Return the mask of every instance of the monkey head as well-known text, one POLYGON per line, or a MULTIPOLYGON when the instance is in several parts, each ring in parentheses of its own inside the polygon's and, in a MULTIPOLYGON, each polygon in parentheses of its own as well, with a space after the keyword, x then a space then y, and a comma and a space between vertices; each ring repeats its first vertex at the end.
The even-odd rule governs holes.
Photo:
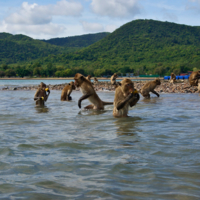
POLYGON ((90 79, 92 76, 90 75, 86 76, 90 79))
POLYGON ((123 92, 124 96, 128 96, 130 93, 134 93, 134 89, 135 91, 134 87, 134 83, 129 79, 123 79, 119 85, 121 88, 123 92))
POLYGON ((75 91, 76 87, 73 81, 72 80, 69 84, 72 88, 73 91, 74 89, 75 91))
POLYGON ((41 89, 45 90, 46 88, 46 84, 42 82, 41 82, 39 86, 41 89))
POLYGON ((198 70, 197 72, 196 70, 195 76, 196 78, 200 78, 200 70, 198 70))
POLYGON ((113 74, 116 79, 118 77, 117 73, 115 73, 113 74))
POLYGON ((153 81, 155 81, 156 85, 161 85, 161 82, 159 78, 157 78, 153 81))
POLYGON ((82 74, 78 73, 76 73, 74 78, 75 82, 76 83, 74 83, 76 87, 80 87, 81 85, 86 79, 82 74))

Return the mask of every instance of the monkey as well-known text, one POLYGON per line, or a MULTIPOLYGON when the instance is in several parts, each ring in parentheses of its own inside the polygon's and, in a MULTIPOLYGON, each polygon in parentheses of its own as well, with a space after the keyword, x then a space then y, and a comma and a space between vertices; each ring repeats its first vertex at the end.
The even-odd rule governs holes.
POLYGON ((44 106, 44 102, 46 102, 49 96, 50 92, 51 91, 47 88, 45 83, 41 82, 38 89, 37 90, 34 96, 34 100, 36 101, 36 105, 43 106, 44 106))
POLYGON ((134 89, 134 84, 131 80, 126 78, 127 79, 122 80, 119 84, 115 91, 114 107, 113 112, 113 116, 116 117, 128 117, 128 114, 129 106, 134 106, 139 101, 140 97, 137 90, 134 89))
POLYGON ((192 72, 189 78, 189 82, 191 86, 198 86, 198 79, 200 79, 200 70, 197 71, 193 72, 192 72))
POLYGON ((149 92, 151 92, 158 96, 159 98, 159 94, 154 90, 156 87, 156 86, 161 84, 161 82, 159 78, 156 78, 155 80, 147 82, 142 88, 140 92, 143 96, 143 97, 148 98, 150 98, 150 96, 149 92))
POLYGON ((80 89, 83 95, 78 101, 78 105, 80 109, 81 107, 81 102, 86 99, 88 99, 92 104, 85 107, 85 109, 91 109, 100 110, 104 110, 104 106, 107 105, 111 105, 114 103, 112 102, 106 102, 102 101, 96 93, 93 86, 91 82, 85 78, 82 74, 78 73, 76 73, 74 78, 76 87, 80 87, 80 89))
POLYGON ((61 95, 61 101, 68 101, 72 100, 72 97, 70 96, 73 89, 74 91, 76 89, 73 81, 72 81, 66 85, 63 89, 61 95))
POLYGON ((94 84, 97 84, 98 82, 98 80, 95 76, 94 78, 94 84))
POLYGON ((168 82, 173 83, 177 82, 176 81, 176 77, 174 73, 171 73, 170 81, 168 82))
POLYGON ((90 81, 91 81, 91 77, 93 76, 89 75, 85 78, 90 81))
POLYGON ((116 78, 118 77, 116 73, 114 73, 111 77, 110 79, 111 83, 111 85, 116 85, 116 78))
POLYGON ((200 83, 198 83, 198 91, 200 94, 200 83))

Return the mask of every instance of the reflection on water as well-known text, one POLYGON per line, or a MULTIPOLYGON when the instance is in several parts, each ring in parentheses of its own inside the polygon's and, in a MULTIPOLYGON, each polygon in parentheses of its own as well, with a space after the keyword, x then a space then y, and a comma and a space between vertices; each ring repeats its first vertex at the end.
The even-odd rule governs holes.
POLYGON ((45 113, 49 112, 49 108, 45 106, 37 106, 39 105, 35 106, 35 109, 37 113, 45 113))
POLYGON ((115 122, 114 120, 114 125, 117 127, 116 132, 119 135, 123 135, 132 136, 136 134, 136 129, 138 132, 138 126, 141 119, 142 121, 142 118, 138 117, 131 117, 131 116, 127 118, 117 118, 115 122))
POLYGON ((83 109, 79 111, 78 114, 83 115, 89 115, 87 116, 96 115, 100 115, 106 112, 106 110, 95 110, 87 109, 83 109))
MULTIPOLYGON (((200 151, 200 127, 199 123, 200 115, 200 98, 198 94, 162 94, 159 98, 153 97, 147 100, 142 97, 136 106, 129 109, 129 118, 113 118, 112 113, 113 105, 106 106, 104 111, 82 110, 78 109, 78 99, 82 96, 80 92, 72 91, 72 102, 60 102, 61 91, 52 91, 44 108, 36 107, 33 99, 35 91, 0 91, 0 128, 0 194, 2 199, 105 199, 199 199, 200 184, 199 180, 200 172, 200 163, 199 159, 200 151)), ((105 101, 114 101, 114 92, 99 92, 100 98, 105 101)), ((82 102, 83 107, 89 104, 87 100, 82 102)))

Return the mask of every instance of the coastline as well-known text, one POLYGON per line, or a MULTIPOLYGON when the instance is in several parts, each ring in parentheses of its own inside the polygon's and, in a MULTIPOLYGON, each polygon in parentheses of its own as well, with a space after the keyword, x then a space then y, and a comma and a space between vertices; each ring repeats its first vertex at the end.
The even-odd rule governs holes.
MULTIPOLYGON (((74 77, 57 78, 43 78, 45 77, 37 78, 32 78, 24 77, 26 78, 13 77, 9 78, 8 77, 4 78, 0 78, 0 80, 74 80, 74 77)), ((119 77, 118 79, 120 80, 124 78, 128 78, 132 80, 153 80, 156 78, 154 77, 146 77, 148 78, 144 77, 146 78, 142 77, 119 77)), ((100 77, 95 77, 99 80, 110 80, 110 78, 100 77)), ((163 80, 163 77, 158 77, 162 80, 163 80)))
MULTIPOLYGON (((190 86, 189 81, 187 80, 179 80, 175 83, 174 84, 169 82, 168 80, 161 80, 161 85, 157 86, 155 89, 156 92, 161 93, 198 93, 198 87, 196 86, 190 86)), ((115 91, 115 86, 113 85, 111 85, 110 81, 100 81, 97 83, 93 83, 93 86, 96 91, 115 91)), ((32 85, 34 86, 30 86, 10 87, 5 87, 1 89, 3 90, 17 90, 36 90, 38 87, 38 85, 32 85)), ((146 80, 142 79, 143 80, 134 81, 134 86, 136 90, 140 91, 143 86, 150 80, 146 80)), ((61 83, 63 84, 48 85, 49 89, 52 90, 62 90, 65 86, 65 85, 69 83, 61 83)), ((79 88, 76 88, 76 91, 79 91, 79 88)))

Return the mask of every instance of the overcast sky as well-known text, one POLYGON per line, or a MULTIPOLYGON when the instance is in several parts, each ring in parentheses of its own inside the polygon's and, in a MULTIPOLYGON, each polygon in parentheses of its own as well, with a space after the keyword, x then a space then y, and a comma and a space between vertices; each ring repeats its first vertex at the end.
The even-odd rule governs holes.
POLYGON ((0 32, 5 32, 13 34, 23 34, 31 37, 35 39, 48 39, 58 37, 63 37, 87 34, 89 33, 108 32, 112 32, 124 24, 136 19, 151 19, 172 22, 194 26, 200 26, 200 0, 0 0, 0 32))

